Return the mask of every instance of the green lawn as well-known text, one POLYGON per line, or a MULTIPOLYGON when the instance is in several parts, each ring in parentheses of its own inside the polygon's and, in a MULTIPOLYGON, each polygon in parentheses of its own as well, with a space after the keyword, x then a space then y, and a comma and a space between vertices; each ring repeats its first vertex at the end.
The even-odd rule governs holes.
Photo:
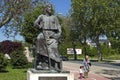
POLYGON ((13 69, 9 66, 7 69, 7 72, 0 72, 0 80, 27 80, 27 69, 13 69))

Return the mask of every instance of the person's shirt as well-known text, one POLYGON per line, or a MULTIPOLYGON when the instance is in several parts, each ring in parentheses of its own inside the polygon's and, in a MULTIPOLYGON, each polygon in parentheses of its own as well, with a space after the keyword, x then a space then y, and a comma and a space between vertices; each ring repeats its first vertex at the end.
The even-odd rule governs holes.
POLYGON ((84 68, 85 73, 87 71, 89 71, 89 64, 87 64, 91 61, 88 60, 87 62, 84 58, 83 62, 84 68))
POLYGON ((79 73, 83 73, 83 69, 79 69, 79 73))

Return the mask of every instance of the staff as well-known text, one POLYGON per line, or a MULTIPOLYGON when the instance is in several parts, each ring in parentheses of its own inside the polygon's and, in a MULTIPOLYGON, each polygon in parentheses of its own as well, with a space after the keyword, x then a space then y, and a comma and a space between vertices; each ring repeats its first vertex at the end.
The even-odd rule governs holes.
POLYGON ((49 53, 47 43, 46 39, 47 40, 46 36, 45 38, 44 30, 42 30, 43 36, 45 40, 45 47, 47 52, 48 58, 48 66, 50 70, 51 68, 51 62, 49 53))

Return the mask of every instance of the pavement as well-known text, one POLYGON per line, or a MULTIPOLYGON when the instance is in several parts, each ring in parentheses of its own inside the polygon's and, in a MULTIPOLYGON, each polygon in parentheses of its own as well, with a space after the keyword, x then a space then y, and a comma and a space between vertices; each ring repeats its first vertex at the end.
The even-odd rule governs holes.
MULTIPOLYGON (((74 74, 75 80, 120 80, 120 69, 110 67, 100 66, 93 65, 90 67, 90 71, 88 77, 89 78, 83 79, 78 79, 79 75, 79 66, 83 64, 78 63, 78 60, 77 62, 75 61, 70 62, 72 61, 63 61, 63 70, 67 70, 74 74)), ((118 61, 114 61, 111 63, 115 62, 114 63, 120 64, 120 60, 116 60, 118 61)))

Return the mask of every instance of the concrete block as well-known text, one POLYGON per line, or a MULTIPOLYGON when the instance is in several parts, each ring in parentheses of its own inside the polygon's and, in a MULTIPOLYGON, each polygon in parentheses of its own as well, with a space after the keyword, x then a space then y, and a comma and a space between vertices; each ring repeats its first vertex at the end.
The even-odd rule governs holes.
POLYGON ((69 72, 70 73, 66 72, 55 73, 45 72, 34 72, 30 70, 28 70, 27 73, 27 80, 74 80, 74 74, 69 72))

